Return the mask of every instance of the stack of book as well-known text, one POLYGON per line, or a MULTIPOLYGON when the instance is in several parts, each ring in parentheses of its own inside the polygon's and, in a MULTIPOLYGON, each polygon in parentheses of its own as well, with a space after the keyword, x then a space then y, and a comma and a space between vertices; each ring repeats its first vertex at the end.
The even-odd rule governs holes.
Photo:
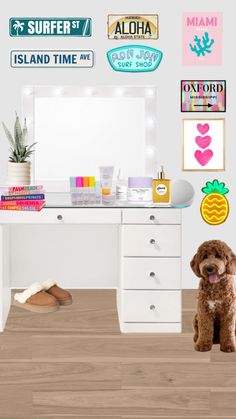
POLYGON ((1 188, 0 210, 6 210, 27 211, 40 211, 45 204, 45 194, 43 188, 43 186, 39 185, 31 185, 29 186, 14 186, 5 188, 1 188))

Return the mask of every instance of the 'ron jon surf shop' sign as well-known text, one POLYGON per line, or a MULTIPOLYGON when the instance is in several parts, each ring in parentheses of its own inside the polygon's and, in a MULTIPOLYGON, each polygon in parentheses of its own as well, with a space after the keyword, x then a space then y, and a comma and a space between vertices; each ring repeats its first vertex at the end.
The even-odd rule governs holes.
POLYGON ((91 36, 91 18, 83 18, 79 17, 69 18, 20 18, 16 17, 9 20, 9 32, 10 36, 15 37, 47 36, 52 36, 89 37, 91 36))
POLYGON ((116 71, 137 73, 138 72, 148 72, 156 70, 162 60, 163 54, 162 52, 158 50, 148 46, 138 45, 129 45, 115 48, 107 52, 107 56, 110 66, 116 71))
POLYGON ((108 15, 108 39, 120 39, 124 40, 126 39, 130 40, 135 39, 159 39, 159 30, 158 15, 108 15))

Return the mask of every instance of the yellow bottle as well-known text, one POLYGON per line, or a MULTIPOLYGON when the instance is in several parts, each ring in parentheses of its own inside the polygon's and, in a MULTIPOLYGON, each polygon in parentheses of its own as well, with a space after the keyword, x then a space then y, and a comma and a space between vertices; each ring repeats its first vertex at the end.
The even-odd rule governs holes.
POLYGON ((153 179, 153 202, 156 203, 162 203, 166 204, 170 203, 170 179, 165 179, 165 175, 163 166, 161 166, 161 168, 158 174, 158 178, 157 179, 153 179))

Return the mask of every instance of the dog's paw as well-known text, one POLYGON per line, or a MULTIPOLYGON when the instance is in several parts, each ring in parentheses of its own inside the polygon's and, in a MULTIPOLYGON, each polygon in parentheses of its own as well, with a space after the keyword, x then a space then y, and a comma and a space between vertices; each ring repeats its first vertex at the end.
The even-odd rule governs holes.
POLYGON ((220 346, 220 350, 223 352, 229 353, 234 352, 236 351, 236 345, 233 343, 229 344, 222 345, 220 346))
POLYGON ((212 349, 212 344, 210 343, 196 343, 194 347, 196 351, 204 352, 209 351, 212 349))

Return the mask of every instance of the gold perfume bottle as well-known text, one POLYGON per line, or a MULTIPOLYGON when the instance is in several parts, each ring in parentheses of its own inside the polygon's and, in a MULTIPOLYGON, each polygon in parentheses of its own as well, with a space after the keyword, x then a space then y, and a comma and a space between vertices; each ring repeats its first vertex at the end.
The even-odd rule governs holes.
POLYGON ((166 179, 164 169, 162 165, 158 173, 158 177, 157 179, 153 179, 153 202, 156 203, 162 203, 166 204, 170 203, 170 179, 166 179))

